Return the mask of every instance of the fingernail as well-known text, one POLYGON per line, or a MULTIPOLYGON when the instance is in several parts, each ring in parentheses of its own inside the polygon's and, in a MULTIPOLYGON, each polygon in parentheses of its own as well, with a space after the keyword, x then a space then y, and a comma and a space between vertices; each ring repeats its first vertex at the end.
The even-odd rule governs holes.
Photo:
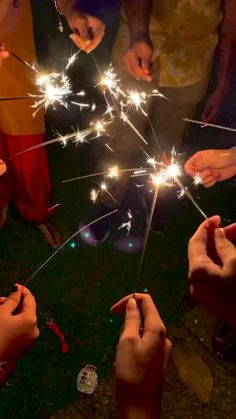
POLYGON ((16 284, 12 287, 11 292, 11 293, 19 291, 18 290, 18 285, 16 284))
POLYGON ((134 298, 130 298, 127 304, 128 309, 135 309, 137 308, 137 304, 135 299, 134 298))
POLYGON ((223 228, 219 228, 215 230, 215 238, 220 239, 226 238, 225 237, 225 233, 223 228))
POLYGON ((69 36, 70 40, 71 38, 74 42, 76 38, 76 35, 74 34, 70 34, 69 36))

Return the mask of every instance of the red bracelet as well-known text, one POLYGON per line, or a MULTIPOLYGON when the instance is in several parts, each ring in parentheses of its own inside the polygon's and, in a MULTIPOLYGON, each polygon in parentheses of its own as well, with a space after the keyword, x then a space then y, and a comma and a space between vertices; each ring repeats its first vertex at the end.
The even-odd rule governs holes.
POLYGON ((6 384, 10 376, 11 376, 15 369, 15 362, 11 362, 3 361, 5 362, 0 362, 0 389, 4 387, 6 384))

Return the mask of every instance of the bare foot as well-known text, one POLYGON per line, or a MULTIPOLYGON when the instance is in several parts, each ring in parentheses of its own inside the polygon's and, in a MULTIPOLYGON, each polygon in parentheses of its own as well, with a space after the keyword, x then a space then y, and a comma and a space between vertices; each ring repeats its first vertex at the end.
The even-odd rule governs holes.
POLYGON ((43 236, 46 243, 49 244, 50 244, 53 249, 57 249, 62 243, 62 238, 61 233, 57 230, 53 228, 47 224, 39 224, 37 225, 43 236))
POLYGON ((0 212, 0 227, 1 229, 4 225, 7 219, 8 211, 8 205, 7 205, 1 209, 0 212))

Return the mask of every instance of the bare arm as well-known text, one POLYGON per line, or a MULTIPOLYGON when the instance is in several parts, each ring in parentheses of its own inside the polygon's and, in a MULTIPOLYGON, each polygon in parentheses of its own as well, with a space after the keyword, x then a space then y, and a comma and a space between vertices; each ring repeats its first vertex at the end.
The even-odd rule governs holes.
POLYGON ((137 36, 137 34, 148 34, 149 28, 150 17, 152 8, 153 0, 125 0, 125 7, 129 25, 131 37, 133 36, 137 36))
POLYGON ((218 46, 219 63, 218 72, 218 78, 217 89, 222 89, 229 88, 230 83, 234 65, 236 60, 236 4, 235 0, 223 0, 222 4, 224 16, 223 21, 220 28, 220 38, 218 46))
POLYGON ((230 87, 231 78, 236 59, 236 4, 235 0, 222 0, 223 21, 219 29, 219 42, 217 47, 218 59, 218 78, 216 88, 212 95, 210 97, 205 107, 202 117, 203 122, 214 122, 218 118, 220 111, 230 87))

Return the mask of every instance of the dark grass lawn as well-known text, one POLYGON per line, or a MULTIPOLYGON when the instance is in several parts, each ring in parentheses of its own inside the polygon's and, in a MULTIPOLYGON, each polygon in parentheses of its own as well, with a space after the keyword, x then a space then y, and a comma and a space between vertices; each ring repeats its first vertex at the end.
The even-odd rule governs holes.
MULTIPOLYGON (((39 326, 41 331, 40 338, 30 353, 19 362, 15 373, 7 386, 0 394, 0 419, 25 419, 42 418, 64 407, 77 396, 76 377, 79 370, 88 362, 97 366, 99 378, 104 379, 111 373, 115 346, 117 341, 122 320, 111 315, 110 310, 111 305, 124 295, 133 291, 140 255, 131 255, 118 252, 114 247, 114 241, 126 232, 115 231, 104 244, 96 248, 88 248, 79 238, 74 249, 67 245, 32 281, 28 286, 37 298, 39 326), (46 327, 46 322, 51 318, 55 319, 62 329, 71 348, 69 354, 65 356, 61 355, 58 341, 46 327)), ((202 219, 200 213, 185 199, 176 203, 167 231, 161 235, 150 234, 138 291, 143 291, 146 287, 154 297, 163 318, 167 325, 177 323, 181 317, 189 308, 187 293, 187 261, 186 256, 187 240, 202 219)), ((87 144, 83 149, 70 146, 63 150, 57 145, 49 147, 49 152, 54 182, 55 201, 61 204, 55 218, 55 224, 59 225, 65 239, 77 229, 80 221, 91 208, 88 198, 88 192, 92 182, 85 181, 62 185, 61 180, 75 175, 92 172, 91 159, 84 159, 92 149, 87 144)), ((52 252, 43 242, 39 232, 33 227, 20 219, 15 209, 12 208, 6 225, 1 232, 1 272, 0 295, 7 294, 15 282, 24 282, 34 271, 52 252)), ((233 207, 226 210, 224 204, 234 201, 235 189, 224 182, 207 191, 200 187, 194 194, 200 198, 199 202, 208 215, 228 213, 232 220, 236 212, 233 207)))

